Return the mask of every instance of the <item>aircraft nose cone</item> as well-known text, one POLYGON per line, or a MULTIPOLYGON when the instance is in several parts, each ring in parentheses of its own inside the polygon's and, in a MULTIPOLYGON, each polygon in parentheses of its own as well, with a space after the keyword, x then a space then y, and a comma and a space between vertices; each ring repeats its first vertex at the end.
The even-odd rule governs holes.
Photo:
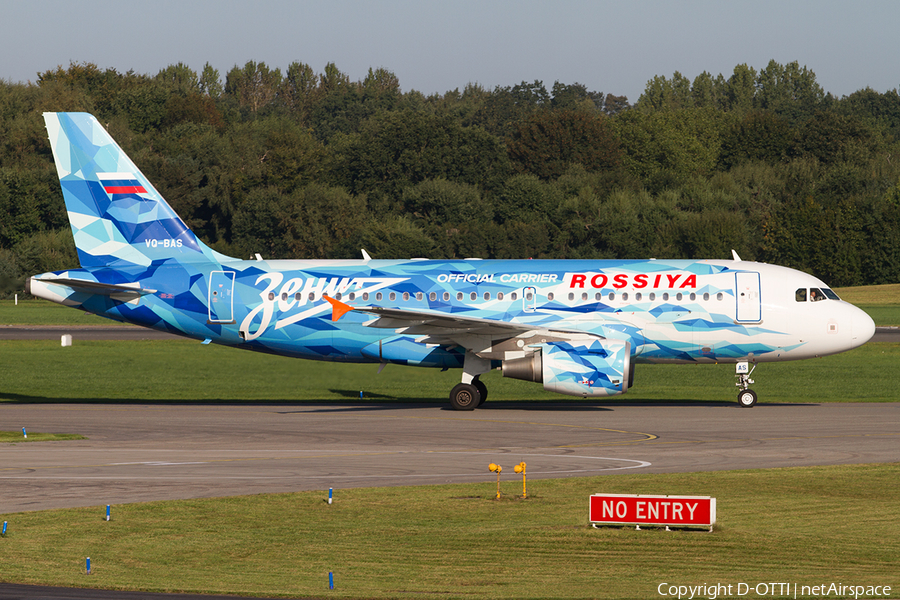
POLYGON ((872 318, 862 310, 855 307, 851 320, 851 330, 852 342, 855 348, 869 341, 873 336, 875 332, 875 324, 872 318))

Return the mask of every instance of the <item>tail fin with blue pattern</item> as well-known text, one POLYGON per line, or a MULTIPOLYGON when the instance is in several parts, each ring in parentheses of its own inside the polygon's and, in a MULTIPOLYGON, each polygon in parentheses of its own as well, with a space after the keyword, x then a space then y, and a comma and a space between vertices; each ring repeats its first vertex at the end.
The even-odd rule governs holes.
POLYGON ((81 266, 85 268, 108 266, 120 267, 135 266, 147 267, 172 258, 182 262, 222 262, 230 259, 211 249, 196 237, 93 115, 83 113, 43 113, 81 266))

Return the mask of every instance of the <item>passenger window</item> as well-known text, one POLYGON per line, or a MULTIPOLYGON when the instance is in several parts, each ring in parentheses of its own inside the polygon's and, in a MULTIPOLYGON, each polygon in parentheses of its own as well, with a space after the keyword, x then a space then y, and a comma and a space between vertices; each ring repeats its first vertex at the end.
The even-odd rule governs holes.
POLYGON ((353 292, 351 292, 348 297, 350 302, 355 300, 355 293, 353 292))
POLYGON ((431 292, 429 295, 429 299, 433 302, 437 300, 437 295, 435 292, 431 292))
POLYGON ((704 301, 708 301, 710 298, 710 297, 709 293, 704 293, 703 295, 703 299, 704 301))
POLYGON ((477 298, 477 292, 471 292, 470 295, 470 300, 475 301, 477 298))
POLYGON ((529 291, 526 295, 526 300, 531 301, 533 298, 533 294, 530 292, 529 291))
POLYGON ((490 292, 485 292, 483 295, 483 297, 485 301, 489 301, 491 299, 491 295, 490 292))
POLYGON ((690 295, 690 299, 691 301, 695 301, 696 299, 696 293, 691 293, 690 295))
POLYGON ((724 296, 725 295, 721 292, 719 292, 716 297, 719 301, 723 300, 724 296))
POLYGON ((616 296, 614 292, 610 292, 608 296, 608 298, 610 301, 614 301, 616 296))
POLYGON ((640 301, 642 300, 642 293, 638 292, 635 296, 635 300, 639 302, 640 301))
POLYGON ((335 294, 335 299, 339 301, 342 299, 342 294, 339 292, 335 294))
POLYGON ((798 302, 806 302, 807 298, 807 292, 806 288, 801 288, 796 290, 795 295, 795 300, 798 302))
POLYGON ((404 302, 405 301, 409 301, 410 296, 408 292, 404 292, 402 296, 404 302))
POLYGON ((512 301, 518 300, 517 299, 518 296, 516 292, 512 292, 510 296, 511 300, 512 301))
POLYGON ((497 297, 498 300, 502 301, 504 297, 504 296, 503 292, 498 292, 497 297))
POLYGON ((390 292, 389 296, 389 300, 391 301, 395 301, 396 299, 396 293, 394 292, 390 292))
POLYGON ((568 295, 568 299, 569 301, 573 301, 575 297, 574 295, 575 294, 570 292, 568 295))
POLYGON ((629 296, 627 292, 624 292, 622 295, 622 299, 623 301, 627 301, 629 296))
POLYGON ((444 301, 449 301, 450 299, 450 293, 448 292, 443 292, 443 293, 442 297, 444 301))
POLYGON ((422 301, 423 299, 423 293, 421 292, 417 292, 416 295, 416 300, 418 301, 422 301))
POLYGON ((553 292, 549 292, 547 295, 547 297, 548 301, 552 301, 554 298, 555 297, 553 292))
POLYGON ((369 299, 369 294, 368 292, 364 292, 362 295, 362 296, 363 301, 368 301, 369 299))
POLYGON ((595 294, 595 300, 597 301, 601 301, 602 299, 602 293, 599 293, 599 292, 595 294))
POLYGON ((682 301, 683 297, 682 292, 681 294, 680 292, 676 294, 676 300, 678 301, 682 301))
POLYGON ((458 301, 462 301, 464 296, 462 292, 458 292, 457 295, 457 299, 458 301))
POLYGON ((649 295, 649 300, 651 301, 655 301, 656 295, 653 291, 649 295))
POLYGON ((587 301, 588 299, 588 295, 585 291, 581 296, 582 301, 587 301))
POLYGON ((666 293, 663 293, 662 298, 663 301, 668 301, 669 299, 669 295, 666 291, 666 293))
POLYGON ((375 297, 376 301, 381 301, 383 297, 383 296, 382 292, 377 292, 375 297))

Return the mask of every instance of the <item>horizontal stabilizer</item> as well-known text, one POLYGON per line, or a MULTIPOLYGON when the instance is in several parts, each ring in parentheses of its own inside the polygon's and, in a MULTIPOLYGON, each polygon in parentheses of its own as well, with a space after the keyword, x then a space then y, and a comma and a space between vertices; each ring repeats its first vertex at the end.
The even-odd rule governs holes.
POLYGON ((82 292, 96 295, 117 296, 127 295, 137 297, 150 294, 154 294, 158 290, 138 288, 134 286, 128 285, 107 284, 93 281, 67 278, 30 278, 27 283, 27 291, 31 294, 35 283, 46 284, 54 284, 68 287, 77 292, 82 292))

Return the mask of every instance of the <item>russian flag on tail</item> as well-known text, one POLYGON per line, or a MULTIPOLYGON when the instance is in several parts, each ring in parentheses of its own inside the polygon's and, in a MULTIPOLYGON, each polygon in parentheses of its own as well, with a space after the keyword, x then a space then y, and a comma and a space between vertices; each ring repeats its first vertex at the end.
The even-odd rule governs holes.
POLYGON ((142 186, 138 179, 131 173, 96 173, 105 191, 109 194, 134 194, 147 193, 146 189, 142 186))

